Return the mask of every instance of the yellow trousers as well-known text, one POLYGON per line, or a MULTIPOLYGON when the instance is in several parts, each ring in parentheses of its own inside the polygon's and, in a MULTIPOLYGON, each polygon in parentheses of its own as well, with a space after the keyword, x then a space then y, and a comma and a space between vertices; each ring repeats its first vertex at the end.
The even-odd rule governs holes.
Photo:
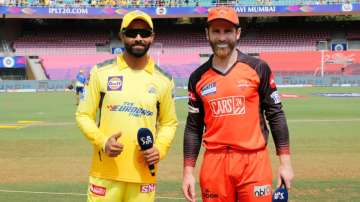
POLYGON ((87 201, 90 202, 155 202, 155 194, 156 184, 149 184, 133 183, 117 181, 110 180, 93 177, 89 176, 89 183, 87 193, 87 201))

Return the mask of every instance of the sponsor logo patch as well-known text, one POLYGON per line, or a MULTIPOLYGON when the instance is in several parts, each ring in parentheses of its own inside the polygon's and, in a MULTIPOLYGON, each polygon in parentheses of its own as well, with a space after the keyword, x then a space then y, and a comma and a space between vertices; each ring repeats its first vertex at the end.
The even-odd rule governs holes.
POLYGON ((267 196, 271 194, 271 186, 269 185, 261 185, 259 186, 254 186, 254 196, 257 197, 262 197, 267 196))
POLYGON ((201 95, 204 96, 211 94, 215 94, 216 92, 216 84, 217 83, 213 82, 211 83, 210 83, 204 86, 201 90, 201 95))
POLYGON ((277 91, 274 91, 270 96, 274 102, 274 104, 277 104, 281 102, 281 100, 280 96, 277 91))
POLYGON ((99 186, 92 184, 90 184, 90 192, 96 195, 101 196, 105 196, 106 194, 106 188, 104 187, 99 186))
POLYGON ((156 188, 156 184, 144 184, 146 185, 141 185, 140 188, 140 192, 143 193, 149 193, 155 191, 156 188))
POLYGON ((122 90, 123 82, 123 76, 110 76, 109 78, 108 76, 107 90, 110 91, 120 91, 122 90))
POLYGON ((143 116, 152 116, 153 114, 153 112, 149 110, 139 107, 135 106, 135 104, 130 102, 125 102, 121 105, 107 105, 107 109, 110 111, 126 112, 129 113, 130 116, 140 117, 143 116))
POLYGON ((214 117, 226 116, 231 115, 238 115, 245 114, 245 97, 243 96, 232 96, 228 97, 225 97, 217 99, 211 100, 210 99, 209 103, 212 113, 214 117))
POLYGON ((218 198, 219 197, 217 193, 214 193, 210 192, 207 188, 204 193, 202 193, 203 198, 211 199, 218 198))

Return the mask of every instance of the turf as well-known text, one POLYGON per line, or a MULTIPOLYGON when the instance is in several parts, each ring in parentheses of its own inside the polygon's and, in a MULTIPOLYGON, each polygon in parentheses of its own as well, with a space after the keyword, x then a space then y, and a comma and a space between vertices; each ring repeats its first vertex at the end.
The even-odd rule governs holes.
MULTIPOLYGON (((0 128, 0 201, 18 202, 51 201, 59 202, 86 201, 87 174, 90 162, 91 146, 80 132, 74 123, 75 101, 75 94, 67 92, 55 92, 53 93, 1 93, 0 98, 0 125, 18 125, 22 127, 14 129, 8 129, 0 128), (17 123, 23 120, 42 121, 42 123, 24 124, 17 123), (9 191, 28 191, 36 193, 13 192, 9 191)), ((360 88, 327 88, 280 88, 280 93, 301 95, 300 98, 283 99, 284 108, 288 121, 291 138, 291 148, 293 165, 296 176, 290 192, 290 201, 360 201, 360 135, 360 98, 332 98, 315 96, 314 93, 354 92, 359 94, 360 88)), ((183 130, 187 112, 186 100, 176 100, 177 114, 180 123, 175 140, 166 159, 159 165, 158 201, 181 201, 182 153, 183 130)), ((273 165, 274 175, 276 174, 277 158, 274 154, 274 147, 270 137, 269 144, 273 165)), ((177 95, 186 95, 185 90, 178 90, 177 95)), ((197 164, 200 164, 201 156, 197 164)), ((201 193, 197 192, 198 198, 201 193)))

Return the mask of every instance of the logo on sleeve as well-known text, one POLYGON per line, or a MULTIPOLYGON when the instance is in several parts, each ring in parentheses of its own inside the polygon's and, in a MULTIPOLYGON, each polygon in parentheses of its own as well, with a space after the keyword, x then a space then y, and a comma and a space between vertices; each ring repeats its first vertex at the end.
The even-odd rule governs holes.
POLYGON ((140 188, 140 192, 143 193, 149 193, 155 191, 156 187, 156 184, 143 184, 145 185, 141 185, 140 188))
POLYGON ((217 83, 213 82, 211 83, 210 83, 204 86, 201 90, 201 95, 204 96, 211 94, 215 94, 216 92, 216 84, 217 83))
POLYGON ((90 184, 90 192, 96 195, 101 196, 105 196, 106 194, 106 188, 104 187, 99 186, 92 184, 90 184))
POLYGON ((275 105, 276 104, 277 104, 281 102, 280 96, 277 91, 274 91, 270 96, 272 99, 275 105))
POLYGON ((272 89, 275 89, 276 87, 276 85, 274 77, 272 73, 271 74, 269 78, 269 84, 272 89))
POLYGON ((107 90, 110 91, 120 91, 122 90, 123 82, 123 76, 110 76, 109 78, 108 76, 107 90))

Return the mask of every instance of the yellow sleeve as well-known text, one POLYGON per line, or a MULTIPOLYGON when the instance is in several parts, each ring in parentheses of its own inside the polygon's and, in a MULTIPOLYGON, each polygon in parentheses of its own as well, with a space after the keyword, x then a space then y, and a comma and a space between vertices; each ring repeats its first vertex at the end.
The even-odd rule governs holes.
POLYGON ((76 121, 78 126, 83 133, 86 137, 91 143, 99 148, 103 148, 106 138, 102 132, 99 129, 96 123, 96 114, 99 106, 100 98, 100 84, 99 79, 97 73, 97 67, 95 67, 91 70, 89 84, 87 88, 86 87, 85 99, 80 103, 76 112, 76 121))
POLYGON ((178 123, 175 110, 175 104, 172 95, 174 89, 174 85, 173 81, 171 81, 166 90, 164 94, 160 99, 158 125, 157 130, 157 134, 155 142, 155 146, 159 151, 160 155, 160 159, 164 159, 173 140, 174 139, 177 126, 178 123))

